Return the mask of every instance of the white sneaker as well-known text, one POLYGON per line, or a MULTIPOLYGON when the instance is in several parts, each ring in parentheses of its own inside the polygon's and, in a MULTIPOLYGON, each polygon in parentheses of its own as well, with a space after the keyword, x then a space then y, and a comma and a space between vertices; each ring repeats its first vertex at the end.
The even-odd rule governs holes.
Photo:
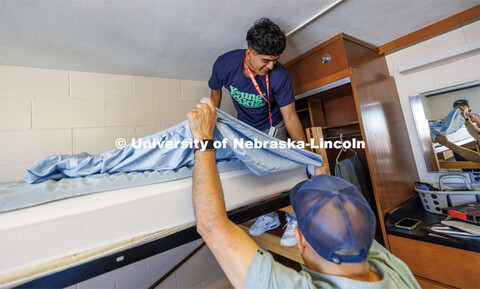
POLYGON ((277 228, 280 224, 280 221, 277 213, 275 216, 271 217, 267 215, 263 215, 257 218, 256 222, 249 228, 249 234, 253 236, 257 236, 262 234, 267 231, 270 230, 277 228))
POLYGON ((286 229, 280 241, 280 245, 288 247, 296 245, 297 243, 295 236, 295 227, 297 227, 297 221, 287 217, 287 222, 285 226, 283 227, 286 228, 286 229))

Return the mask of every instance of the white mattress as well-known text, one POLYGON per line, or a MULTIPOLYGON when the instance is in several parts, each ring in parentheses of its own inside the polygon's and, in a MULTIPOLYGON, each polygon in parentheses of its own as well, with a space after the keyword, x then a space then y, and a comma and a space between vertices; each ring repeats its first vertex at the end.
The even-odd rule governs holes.
MULTIPOLYGON (((186 178, 162 183, 116 190, 67 199, 25 209, 0 214, 0 285, 2 285, 2 278, 20 270, 43 264, 47 262, 124 240, 190 223, 195 221, 191 198, 192 178, 186 178)), ((305 167, 303 166, 295 170, 263 176, 257 176, 245 169, 220 173, 227 210, 231 210, 271 195, 289 190, 297 183, 306 179, 305 167)))

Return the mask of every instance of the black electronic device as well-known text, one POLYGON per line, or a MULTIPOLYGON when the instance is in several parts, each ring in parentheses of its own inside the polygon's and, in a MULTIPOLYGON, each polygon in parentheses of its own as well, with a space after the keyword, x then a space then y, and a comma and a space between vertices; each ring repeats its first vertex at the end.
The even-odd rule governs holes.
POLYGON ((395 224, 394 226, 397 228, 408 230, 413 230, 421 224, 421 221, 417 219, 409 218, 403 218, 403 219, 396 223, 395 224))
POLYGON ((468 203, 456 206, 442 208, 442 212, 445 214, 455 218, 463 220, 469 222, 480 224, 480 202, 470 202, 472 203, 468 203))

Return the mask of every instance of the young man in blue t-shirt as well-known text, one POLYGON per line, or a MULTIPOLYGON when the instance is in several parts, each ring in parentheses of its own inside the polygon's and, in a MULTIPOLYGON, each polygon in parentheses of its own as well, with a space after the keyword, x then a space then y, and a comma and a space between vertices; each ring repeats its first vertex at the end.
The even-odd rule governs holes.
MULTIPOLYGON (((211 77, 208 83, 211 90, 211 97, 216 107, 220 107, 222 96, 222 86, 230 92, 238 119, 262 131, 282 140, 287 140, 287 132, 294 141, 306 141, 302 126, 295 109, 295 100, 291 82, 288 72, 278 61, 286 46, 286 38, 284 33, 277 25, 267 18, 260 18, 249 30, 246 37, 248 48, 230 51, 220 56, 214 64, 211 77)), ((259 217, 249 230, 250 234, 256 236, 279 226, 280 222, 277 213, 272 213, 259 217)), ((294 214, 287 212, 287 229, 280 243, 285 246, 292 246, 296 244, 294 229, 296 225, 296 218, 294 214)))

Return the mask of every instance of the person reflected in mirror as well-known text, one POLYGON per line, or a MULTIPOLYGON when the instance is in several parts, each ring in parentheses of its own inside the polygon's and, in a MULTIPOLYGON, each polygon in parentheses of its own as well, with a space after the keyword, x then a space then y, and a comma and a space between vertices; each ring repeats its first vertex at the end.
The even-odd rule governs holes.
POLYGON ((462 99, 458 99, 460 100, 455 101, 453 105, 454 108, 458 108, 462 110, 462 111, 461 115, 465 118, 469 118, 478 126, 480 126, 480 113, 475 113, 473 112, 468 100, 462 99))
POLYGON ((465 107, 461 114, 465 121, 465 126, 470 135, 472 135, 477 142, 480 142, 480 118, 478 114, 472 113, 470 107, 468 106, 469 107, 465 107))
POLYGON ((464 126, 470 135, 474 138, 477 143, 480 141, 480 115, 476 113, 473 113, 468 100, 464 99, 458 99, 453 104, 453 110, 449 112, 445 120, 435 121, 429 123, 433 141, 452 150, 455 161, 471 161, 478 162, 478 152, 464 147, 459 146, 447 138, 449 135, 454 133, 464 126))
MULTIPOLYGON (((429 122, 430 130, 431 130, 432 140, 435 140, 437 134, 441 134, 446 136, 454 133, 458 131, 465 123, 465 117, 462 117, 462 113, 465 109, 471 114, 471 109, 468 100, 462 99, 458 99, 452 105, 453 109, 449 112, 444 120, 440 120, 434 121, 429 122)), ((480 115, 475 117, 480 119, 480 115)))

